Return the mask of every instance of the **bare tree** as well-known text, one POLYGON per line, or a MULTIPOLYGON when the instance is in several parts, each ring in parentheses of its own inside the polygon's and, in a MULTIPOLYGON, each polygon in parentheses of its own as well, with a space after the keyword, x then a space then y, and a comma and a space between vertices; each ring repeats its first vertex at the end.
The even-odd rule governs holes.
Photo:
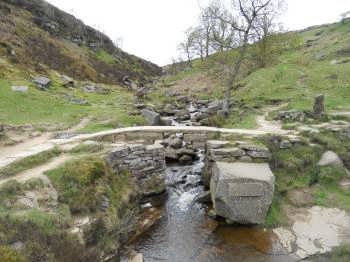
POLYGON ((185 54, 187 61, 188 65, 191 66, 192 66, 192 59, 195 55, 195 31, 191 26, 185 33, 185 38, 183 42, 179 44, 179 50, 185 54))
POLYGON ((227 69, 228 75, 227 85, 225 93, 223 106, 223 110, 227 115, 229 112, 232 92, 234 84, 240 72, 242 64, 245 58, 247 51, 249 45, 259 39, 267 25, 267 21, 270 21, 272 14, 277 7, 276 2, 278 0, 232 0, 232 7, 229 9, 217 2, 209 6, 207 12, 210 18, 214 23, 215 27, 212 34, 214 42, 218 51, 224 51, 237 48, 238 52, 238 55, 234 62, 228 65, 227 69))

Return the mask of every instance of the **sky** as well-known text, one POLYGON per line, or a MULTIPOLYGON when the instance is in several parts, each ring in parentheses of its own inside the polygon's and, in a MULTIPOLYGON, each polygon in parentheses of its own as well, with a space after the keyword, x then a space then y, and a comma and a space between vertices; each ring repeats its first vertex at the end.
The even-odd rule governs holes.
MULTIPOLYGON (((105 33, 114 41, 121 39, 120 43, 123 50, 153 62, 159 65, 165 65, 170 63, 172 58, 176 58, 180 55, 177 49, 179 42, 184 38, 184 32, 187 28, 196 24, 200 11, 200 6, 203 6, 207 0, 97 0, 46 0, 63 10, 72 14, 83 21, 87 24, 105 33)), ((281 19, 284 24, 284 28, 290 30, 302 29, 310 26, 339 21, 341 12, 350 11, 350 0, 286 0, 288 7, 286 12, 281 19)))

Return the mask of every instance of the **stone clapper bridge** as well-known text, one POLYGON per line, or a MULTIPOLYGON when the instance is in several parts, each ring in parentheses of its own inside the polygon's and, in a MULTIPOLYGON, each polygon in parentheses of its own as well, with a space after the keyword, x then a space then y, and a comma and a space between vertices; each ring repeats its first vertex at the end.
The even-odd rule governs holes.
MULTIPOLYGON (((27 147, 23 144, 20 151, 8 149, 0 154, 0 168, 22 158, 38 154, 57 147, 66 148, 71 148, 85 141, 98 141, 115 145, 115 149, 107 155, 107 160, 111 166, 119 171, 124 168, 129 170, 135 175, 141 177, 141 184, 145 187, 144 194, 153 194, 147 185, 149 178, 154 178, 151 173, 160 174, 165 170, 165 161, 164 150, 159 142, 171 134, 183 133, 183 140, 196 149, 206 149, 206 174, 210 177, 204 177, 204 183, 211 188, 211 195, 215 210, 217 214, 233 222, 258 224, 263 223, 269 207, 271 203, 274 190, 274 177, 267 162, 269 155, 268 149, 245 142, 232 143, 228 144, 222 141, 216 142, 211 140, 223 140, 241 137, 250 138, 269 134, 282 135, 291 135, 288 131, 274 129, 272 133, 265 130, 231 129, 208 127, 197 127, 187 126, 183 127, 173 126, 141 126, 115 129, 91 134, 82 134, 66 139, 53 139, 38 143, 29 143, 27 147), (133 159, 138 159, 137 164, 133 159), (134 144, 141 144, 140 147, 134 144), (209 178, 213 175, 213 179, 209 178)), ((23 182, 20 177, 12 177, 23 182)))

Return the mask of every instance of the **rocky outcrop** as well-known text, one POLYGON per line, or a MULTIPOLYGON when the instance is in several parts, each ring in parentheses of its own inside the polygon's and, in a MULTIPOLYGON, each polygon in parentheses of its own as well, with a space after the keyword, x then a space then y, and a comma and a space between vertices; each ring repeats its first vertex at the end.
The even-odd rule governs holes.
POLYGON ((264 223, 267 213, 272 202, 274 191, 274 184, 275 178, 267 163, 263 163, 259 164, 255 163, 243 163, 237 162, 235 163, 215 162, 213 169, 213 173, 210 184, 211 197, 216 214, 227 219, 230 223, 249 224, 260 224, 264 223))
POLYGON ((128 145, 122 145, 117 147, 106 156, 106 161, 111 168, 118 174, 125 172, 131 172, 138 182, 140 189, 143 196, 149 196, 162 193, 165 191, 165 183, 164 179, 165 165, 164 147, 160 145, 150 145, 146 146, 141 144, 130 144, 128 145))
POLYGON ((144 109, 141 111, 147 123, 152 126, 160 126, 162 122, 161 123, 161 118, 159 113, 146 109, 144 109))

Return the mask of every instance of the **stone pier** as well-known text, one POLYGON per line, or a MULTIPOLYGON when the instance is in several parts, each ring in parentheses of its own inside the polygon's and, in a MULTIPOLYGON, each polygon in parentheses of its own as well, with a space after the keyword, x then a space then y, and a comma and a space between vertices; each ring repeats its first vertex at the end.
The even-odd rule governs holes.
POLYGON ((166 169, 165 160, 164 147, 160 145, 126 144, 128 145, 119 145, 106 156, 106 161, 113 170, 118 174, 125 172, 130 172, 137 180, 143 195, 148 196, 162 193, 166 190, 165 181, 165 167, 166 169))
POLYGON ((211 198, 216 214, 225 218, 229 223, 250 224, 261 224, 265 222, 265 219, 273 199, 275 178, 267 162, 271 156, 269 150, 263 146, 242 142, 208 141, 206 149, 206 169, 204 181, 210 181, 210 186, 211 198))

